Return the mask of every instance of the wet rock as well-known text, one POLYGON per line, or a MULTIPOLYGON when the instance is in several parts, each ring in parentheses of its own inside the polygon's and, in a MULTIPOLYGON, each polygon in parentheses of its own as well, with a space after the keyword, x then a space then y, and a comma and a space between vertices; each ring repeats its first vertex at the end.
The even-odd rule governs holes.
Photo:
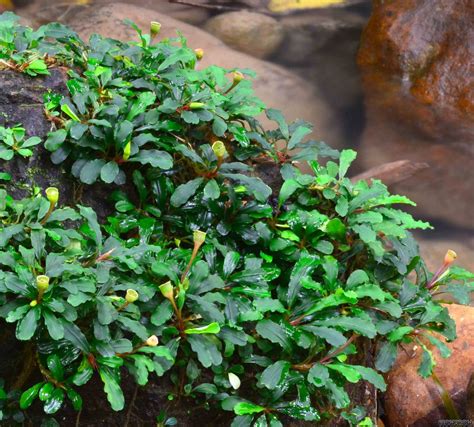
MULTIPOLYGON (((392 427, 404 427, 408 426, 429 427, 436 425, 439 420, 447 419, 437 386, 431 378, 423 379, 418 375, 417 371, 420 361, 421 353, 420 346, 406 347, 407 352, 401 352, 394 368, 387 376, 388 389, 385 398, 385 407, 388 424, 392 427)), ((447 359, 441 358, 435 349, 433 351, 437 364, 434 371, 446 390, 450 393, 461 418, 465 418, 467 414, 467 392, 469 380, 474 371, 474 307, 468 307, 453 304, 448 307, 451 317, 456 321, 458 338, 452 343, 447 344, 452 351, 451 357, 447 359)))
MULTIPOLYGON (((390 98, 390 93, 381 94, 377 104, 370 99, 366 101, 366 110, 367 124, 362 136, 359 148, 359 164, 363 170, 388 162, 405 159, 426 164, 430 166, 403 182, 390 186, 391 190, 397 193, 406 195, 418 204, 417 209, 411 209, 417 216, 444 227, 451 225, 463 229, 472 236, 474 229, 472 210, 474 203, 474 170, 472 166, 474 159, 474 146, 471 141, 459 139, 459 135, 452 135, 438 141, 434 141, 416 131, 407 123, 395 115, 391 117, 378 106, 385 97, 390 98)), ((407 100, 405 108, 410 109, 412 104, 407 100)))
POLYGON ((332 10, 316 10, 282 16, 279 20, 285 31, 285 39, 280 50, 275 56, 278 61, 293 65, 299 65, 318 62, 314 56, 323 48, 329 45, 337 48, 332 41, 335 37, 340 40, 354 40, 355 45, 351 52, 351 59, 354 58, 360 34, 366 22, 362 15, 342 9, 334 9, 332 10))
POLYGON ((279 46, 283 40, 284 32, 280 23, 275 19, 269 16, 253 12, 245 11, 237 11, 218 15, 210 19, 205 26, 206 30, 221 40, 229 46, 237 50, 259 58, 265 58, 271 55, 279 46))
MULTIPOLYGON (((113 206, 108 206, 102 202, 107 199, 110 194, 110 185, 95 184, 83 192, 75 179, 66 174, 61 168, 50 161, 50 154, 41 144, 36 147, 32 156, 25 159, 18 156, 9 161, 0 160, 0 171, 9 173, 12 177, 11 183, 6 187, 10 194, 16 198, 25 197, 36 186, 44 189, 50 186, 57 186, 60 191, 60 204, 71 205, 78 203, 93 207, 100 218, 104 218, 113 211, 113 206)), ((49 76, 33 78, 13 71, 0 71, 0 126, 9 127, 20 124, 25 128, 27 136, 38 136, 44 140, 51 127, 51 123, 47 121, 43 111, 43 95, 49 90, 58 93, 67 94, 65 69, 56 68, 51 70, 49 76)))
MULTIPOLYGON (((255 58, 236 51, 230 48, 217 38, 204 31, 160 13, 123 3, 114 4, 82 11, 73 17, 69 23, 82 37, 87 39, 92 33, 99 32, 113 38, 133 40, 137 38, 134 30, 124 25, 122 20, 129 18, 143 28, 148 29, 150 20, 155 20, 162 23, 160 37, 175 37, 177 28, 188 38, 188 45, 194 48, 203 48, 205 53, 198 67, 205 67, 213 64, 227 68, 241 67, 256 70, 257 76, 254 85, 257 94, 268 106, 281 109, 289 121, 298 118, 310 121, 315 125, 315 137, 323 139, 334 146, 340 145, 342 141, 333 113, 313 86, 301 78, 279 66, 255 58)), ((270 125, 267 120, 263 119, 264 125, 270 125)))
POLYGON ((371 93, 373 99, 382 98, 380 105, 391 117, 399 116, 432 138, 437 138, 454 133, 474 141, 474 87, 472 83, 472 47, 474 43, 474 10, 471 0, 409 0, 401 2, 376 1, 373 5, 373 13, 364 32, 358 57, 358 61, 363 71, 367 94, 371 93), (389 97, 382 95, 388 91, 393 94, 389 97))

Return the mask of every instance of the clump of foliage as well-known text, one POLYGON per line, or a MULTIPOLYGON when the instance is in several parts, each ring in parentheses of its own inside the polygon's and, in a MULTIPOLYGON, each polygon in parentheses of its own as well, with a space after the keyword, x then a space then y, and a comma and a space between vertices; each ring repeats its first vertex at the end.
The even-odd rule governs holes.
MULTIPOLYGON (((54 164, 60 164, 85 186, 101 181, 112 186, 116 212, 100 223, 92 207, 62 205, 57 188, 33 189, 31 195, 18 201, 0 189, 0 316, 15 327, 15 338, 31 346, 42 381, 24 380, 18 405, 24 411, 38 398, 47 414, 55 414, 67 399, 77 411, 82 407, 81 387, 95 376, 100 377, 112 408, 119 412, 125 405, 120 379, 126 370, 141 387, 168 374, 174 385, 169 395, 192 399, 212 409, 234 412, 233 426, 281 426, 283 417, 322 422, 342 416, 351 424, 371 425, 362 408, 353 406, 345 386, 364 380, 385 391, 384 373, 391 369, 401 344, 416 341, 424 351, 419 373, 426 378, 435 366, 429 342, 447 358, 449 350, 439 337, 455 340, 455 326, 447 310, 433 295, 449 291, 462 303, 468 303, 474 275, 453 266, 454 252, 448 253, 443 267, 434 275, 428 272, 409 229, 430 227, 394 206, 413 203, 405 197, 390 194, 383 182, 352 182, 346 174, 357 153, 349 149, 339 152, 318 141, 304 141, 312 126, 299 120, 288 125, 279 111, 265 108, 252 92, 248 70, 227 70, 214 66, 199 70, 195 67, 203 52, 190 49, 182 37, 154 42, 159 26, 153 22, 150 35, 136 28, 140 42, 123 42, 94 35, 87 44, 66 27, 52 23, 35 31, 18 25, 13 14, 0 15, 0 56, 5 67, 33 74, 31 64, 43 61, 42 75, 58 64, 68 67, 68 96, 45 93, 45 113, 53 128, 44 142, 54 164), (260 164, 269 165, 282 176, 282 187, 272 189, 257 173, 260 164), (375 367, 357 363, 363 339, 369 340, 377 351, 375 367), (257 117, 264 112, 275 124, 274 130, 264 130, 257 117), (313 173, 304 173, 295 165, 306 161, 313 173)), ((0 391, 0 404, 7 394, 0 391)))

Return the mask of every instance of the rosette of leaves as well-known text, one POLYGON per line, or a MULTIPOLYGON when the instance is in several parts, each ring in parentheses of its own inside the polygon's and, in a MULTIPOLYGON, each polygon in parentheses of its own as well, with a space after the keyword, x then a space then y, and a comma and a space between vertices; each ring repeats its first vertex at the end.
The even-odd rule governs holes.
POLYGON ((450 354, 444 342, 455 339, 455 326, 446 309, 434 296, 449 291, 461 303, 467 303, 474 287, 471 273, 453 267, 433 276, 426 268, 410 230, 431 227, 399 209, 399 204, 414 204, 404 196, 392 195, 380 181, 354 183, 346 176, 356 153, 350 149, 339 152, 318 141, 308 140, 312 126, 300 120, 289 125, 278 110, 265 110, 267 117, 275 122, 274 130, 264 129, 256 118, 264 106, 252 93, 248 79, 226 78, 227 71, 217 67, 195 70, 197 57, 182 38, 155 43, 137 28, 141 41, 129 44, 93 35, 88 46, 62 27, 54 27, 59 58, 69 57, 69 98, 46 93, 45 113, 54 127, 45 144, 56 164, 64 163, 81 182, 88 184, 97 181, 120 184, 130 177, 136 190, 115 189, 110 198, 117 211, 100 225, 92 209, 81 206, 50 209, 46 200, 36 193, 23 200, 13 200, 3 192, 0 198, 0 315, 16 327, 17 338, 35 343, 43 381, 29 385, 19 402, 24 409, 38 396, 48 413, 58 411, 66 395, 80 408, 79 387, 98 374, 114 411, 125 407, 120 374, 126 369, 141 386, 152 380, 149 374, 168 375, 175 386, 168 393, 212 409, 229 411, 232 426, 279 426, 292 418, 315 423, 343 417, 352 425, 371 425, 362 407, 356 407, 347 391, 347 384, 366 380, 382 391, 386 388, 381 374, 391 369, 401 344, 416 341, 424 351, 419 373, 429 377, 435 364, 430 344, 436 346, 444 358, 450 354), (374 367, 356 361, 363 340, 370 340, 377 353, 374 367), (259 164, 270 165, 281 177, 281 185, 269 186, 257 172, 259 164), (33 279, 39 275, 49 276, 52 283, 39 302, 33 279), (313 173, 302 173, 296 162, 306 162, 313 173), (160 346, 145 345, 149 336, 157 336, 160 346), (130 303, 125 297, 129 288, 139 296, 130 303), (198 230, 205 241, 197 244, 193 237, 198 230))

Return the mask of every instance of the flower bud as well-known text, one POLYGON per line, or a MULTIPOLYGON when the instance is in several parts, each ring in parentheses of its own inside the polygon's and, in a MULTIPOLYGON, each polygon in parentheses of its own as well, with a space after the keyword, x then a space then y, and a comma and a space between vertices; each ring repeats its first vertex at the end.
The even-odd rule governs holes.
POLYGON ((206 238, 206 233, 202 231, 198 230, 195 230, 193 233, 193 240, 195 244, 199 244, 200 245, 204 243, 206 238))
POLYGON ((58 188, 54 187, 48 187, 45 191, 48 201, 53 205, 54 205, 58 202, 59 196, 59 192, 58 188))
POLYGON ((36 277, 37 289, 41 292, 45 292, 49 287, 49 277, 45 275, 40 275, 36 277))
POLYGON ((150 24, 150 35, 151 39, 152 39, 158 35, 161 29, 161 25, 159 22, 153 21, 150 24))
POLYGON ((170 281, 167 282, 159 286, 159 288, 161 292, 164 297, 170 300, 173 300, 174 298, 174 290, 172 285, 170 281))
POLYGON ((129 159, 131 152, 131 141, 130 141, 125 145, 123 155, 122 157, 125 161, 129 159))
POLYGON ((67 252, 71 254, 79 254, 81 251, 82 250, 81 241, 77 240, 71 240, 69 244, 66 249, 67 252))
POLYGON ((192 110, 197 109, 201 109, 205 107, 206 105, 205 103, 199 102, 192 102, 189 104, 189 108, 192 110))
POLYGON ((126 295, 125 299, 127 303, 134 303, 139 297, 139 296, 138 292, 132 289, 128 289, 126 293, 126 295))
POLYGON ((245 78, 243 74, 239 71, 235 71, 233 74, 233 81, 234 85, 239 83, 245 78))
POLYGON ((228 153, 226 149, 225 144, 221 141, 215 141, 212 145, 212 149, 214 153, 218 159, 222 159, 228 156, 228 153))
POLYGON ((204 50, 202 48, 198 48, 194 50, 194 51, 196 55, 197 60, 201 60, 203 58, 204 54, 204 50))
POLYGON ((241 382, 239 377, 235 374, 231 372, 229 372, 228 375, 228 379, 233 389, 234 388, 236 390, 240 388, 241 382))
POLYGON ((145 342, 147 346, 154 347, 156 347, 157 346, 159 341, 156 335, 151 335, 145 342))
POLYGON ((452 250, 448 250, 445 255, 444 260, 445 265, 448 265, 452 264, 457 257, 457 256, 456 252, 452 250))
POLYGON ((33 307, 37 306, 38 302, 37 300, 32 300, 29 305, 32 307, 33 307))

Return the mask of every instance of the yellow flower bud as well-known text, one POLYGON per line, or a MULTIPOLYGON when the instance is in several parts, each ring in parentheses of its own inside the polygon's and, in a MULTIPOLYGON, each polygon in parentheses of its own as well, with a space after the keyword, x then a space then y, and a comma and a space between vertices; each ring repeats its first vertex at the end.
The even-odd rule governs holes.
POLYGON ((457 257, 457 256, 456 252, 452 250, 448 250, 445 255, 444 260, 445 265, 448 265, 452 264, 457 257))
POLYGON ((45 190, 46 196, 47 198, 52 205, 54 205, 58 202, 59 196, 59 192, 58 188, 54 187, 49 187, 45 190))
POLYGON ((159 22, 153 21, 150 24, 150 36, 152 39, 158 35, 161 29, 161 25, 159 22))
POLYGON ((198 230, 195 230, 193 233, 193 240, 195 244, 199 244, 200 245, 204 243, 206 238, 206 233, 202 231, 198 230))
POLYGON ((164 297, 170 300, 173 300, 174 298, 174 290, 172 285, 170 281, 167 282, 159 286, 159 288, 161 292, 164 297))
POLYGON ((189 105, 189 107, 191 110, 200 109, 204 108, 206 105, 205 103, 199 102, 191 102, 189 105))
POLYGON ((159 341, 156 335, 152 335, 145 341, 146 345, 152 347, 156 347, 158 345, 159 341))
POLYGON ((45 275, 40 275, 36 277, 37 289, 41 292, 45 292, 49 287, 49 277, 45 275))
POLYGON ((125 298, 127 303, 134 303, 139 297, 139 296, 138 292, 132 289, 128 289, 126 293, 126 297, 125 298))
POLYGON ((33 307, 37 306, 38 302, 37 300, 32 300, 29 305, 32 307, 33 307))
POLYGON ((215 141, 212 145, 212 149, 217 158, 220 159, 224 158, 228 156, 228 153, 224 143, 221 141, 215 141))
POLYGON ((236 84, 237 84, 245 78, 243 74, 241 72, 237 71, 236 70, 233 74, 233 83, 236 84))
POLYGON ((123 155, 122 157, 125 161, 129 159, 131 152, 131 141, 130 141, 125 145, 123 155))
POLYGON ((197 60, 201 60, 203 58, 204 54, 204 50, 202 48, 198 48, 194 50, 194 51, 196 55, 197 60))

